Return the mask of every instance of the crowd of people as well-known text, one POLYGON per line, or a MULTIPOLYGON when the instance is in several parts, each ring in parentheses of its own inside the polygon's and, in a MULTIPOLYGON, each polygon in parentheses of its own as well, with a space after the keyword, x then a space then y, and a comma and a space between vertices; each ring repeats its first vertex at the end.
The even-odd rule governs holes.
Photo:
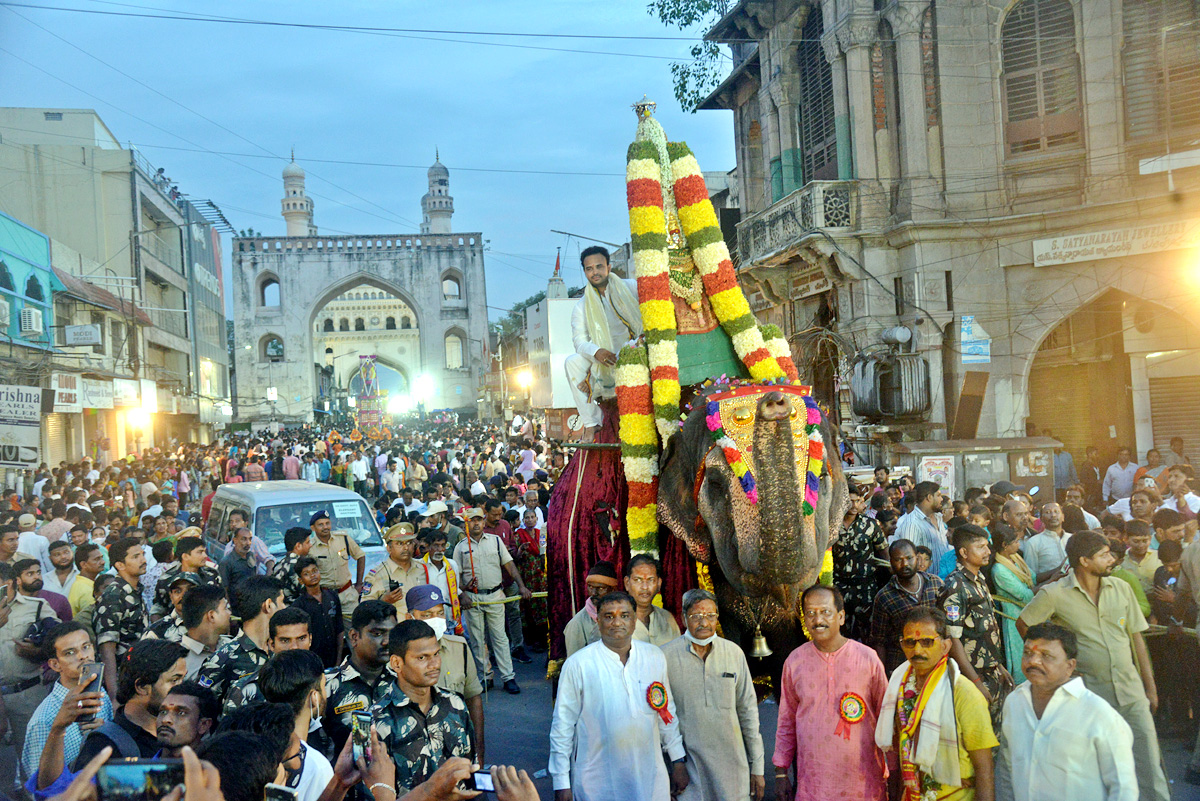
MULTIPOLYGON (((472 798, 473 772, 487 763, 483 695, 489 687, 520 694, 513 662, 528 662, 548 647, 545 556, 547 503, 566 456, 521 416, 508 428, 453 422, 416 426, 387 442, 365 443, 307 429, 154 451, 108 465, 100 458, 31 471, 0 513, 0 654, 2 719, 18 754, 13 795, 81 801, 106 760, 182 758, 197 801, 262 801, 269 783, 298 801, 472 798), (217 532, 208 517, 219 485, 284 479, 341 485, 360 494, 376 513, 387 556, 368 570, 360 542, 334 528, 330 510, 318 509, 269 548, 236 509, 217 532)), ((557 799, 762 799, 770 784, 776 798, 898 800, 1168 799, 1158 735, 1196 737, 1195 674, 1200 654, 1194 634, 1200 577, 1194 474, 1184 458, 1143 471, 1124 451, 1104 470, 1090 454, 1072 483, 1042 490, 1001 481, 947 499, 937 484, 877 467, 872 481, 851 484, 849 506, 830 555, 833 569, 798 599, 806 643, 786 656, 776 690, 780 709, 772 754, 765 750, 758 714, 764 687, 741 648, 721 636, 717 596, 702 588, 686 591, 678 617, 662 607, 662 568, 650 554, 589 566, 584 606, 563 631, 568 655, 557 678, 548 770, 557 799)), ((526 772, 498 765, 490 770, 500 799, 535 799, 538 793, 526 772)), ((1200 780, 1199 741, 1188 779, 1200 780)))
MULTIPOLYGON (((0 596, 0 717, 17 754, 12 797, 80 799, 105 760, 182 758, 200 787, 206 770, 215 769, 225 801, 263 801, 266 784, 280 785, 295 801, 340 801, 347 793, 376 800, 472 798, 471 775, 485 763, 483 692, 492 685, 520 694, 512 664, 546 649, 545 576, 545 508, 563 455, 535 436, 531 422, 518 417, 512 429, 453 421, 415 426, 390 441, 363 442, 309 429, 171 447, 106 464, 106 455, 29 471, 0 514, 0 576, 8 594, 0 596), (250 514, 235 508, 219 526, 209 513, 220 485, 277 480, 337 484, 358 492, 376 513, 386 553, 368 572, 359 540, 333 528, 331 510, 321 508, 268 544, 250 526, 250 514)), ((490 770, 499 798, 527 800, 538 796, 526 772, 499 765, 490 770)))

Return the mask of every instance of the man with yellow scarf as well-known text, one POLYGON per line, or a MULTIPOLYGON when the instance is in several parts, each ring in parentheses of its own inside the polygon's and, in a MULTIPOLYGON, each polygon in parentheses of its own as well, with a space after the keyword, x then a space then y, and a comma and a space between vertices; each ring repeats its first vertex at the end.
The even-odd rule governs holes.
POLYGON ((907 659, 892 674, 877 721, 875 742, 888 756, 889 765, 900 764, 889 780, 896 785, 892 796, 905 801, 995 801, 992 749, 998 745, 984 696, 977 687, 960 672, 950 654, 952 640, 946 615, 936 607, 915 607, 906 618, 900 643, 907 659))
POLYGON ((581 251, 581 263, 588 282, 582 298, 573 310, 571 324, 575 354, 565 359, 565 369, 580 417, 582 428, 580 441, 589 442, 603 420, 597 400, 615 397, 615 370, 617 354, 625 343, 640 336, 643 329, 635 280, 616 277, 610 281, 609 251, 599 246, 593 246, 581 251))

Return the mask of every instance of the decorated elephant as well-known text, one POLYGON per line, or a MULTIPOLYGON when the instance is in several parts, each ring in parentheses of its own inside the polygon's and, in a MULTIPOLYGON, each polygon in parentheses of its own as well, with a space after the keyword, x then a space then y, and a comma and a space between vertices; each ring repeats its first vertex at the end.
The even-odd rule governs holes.
POLYGON ((804 589, 817 582, 826 550, 838 531, 848 504, 847 482, 836 449, 835 431, 804 387, 736 382, 709 385, 696 397, 682 428, 669 439, 661 459, 657 508, 659 521, 687 546, 689 555, 706 568, 713 590, 718 598, 724 635, 753 653, 753 638, 759 627, 775 657, 772 668, 802 641, 799 600, 804 589), (740 477, 734 468, 740 459, 746 466, 740 477))
POLYGON ((600 403, 604 413, 596 443, 571 458, 550 499, 548 522, 552 658, 562 656, 561 627, 583 607, 582 588, 586 568, 600 558, 621 567, 632 554, 643 553, 661 558, 664 573, 663 606, 678 616, 682 592, 695 585, 713 589, 718 598, 724 634, 754 653, 758 630, 777 657, 758 668, 772 675, 801 637, 799 594, 817 580, 831 538, 839 529, 849 499, 833 428, 800 380, 788 344, 777 327, 758 324, 741 289, 695 157, 685 143, 670 142, 653 115, 653 102, 634 104, 640 124, 628 152, 626 180, 634 271, 643 335, 619 350, 615 372, 615 400, 600 403), (620 457, 609 449, 619 443, 620 457))

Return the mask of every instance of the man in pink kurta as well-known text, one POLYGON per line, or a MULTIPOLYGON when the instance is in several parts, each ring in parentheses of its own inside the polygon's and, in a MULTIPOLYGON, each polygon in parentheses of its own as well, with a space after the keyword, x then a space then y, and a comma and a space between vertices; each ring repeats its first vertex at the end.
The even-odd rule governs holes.
POLYGON ((781 697, 773 763, 775 767, 776 798, 798 801, 884 801, 886 797, 886 775, 884 755, 876 745, 874 734, 877 718, 888 684, 881 661, 873 649, 843 636, 840 630, 846 619, 841 594, 834 587, 814 586, 802 596, 802 610, 811 641, 794 650, 785 661, 781 682, 781 697), (789 771, 794 769, 794 779, 789 778, 789 771))

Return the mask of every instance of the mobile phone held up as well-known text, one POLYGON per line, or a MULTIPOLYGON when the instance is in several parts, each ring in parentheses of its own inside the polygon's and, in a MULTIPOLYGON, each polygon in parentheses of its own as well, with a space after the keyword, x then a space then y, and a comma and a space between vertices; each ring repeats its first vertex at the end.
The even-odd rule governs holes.
MULTIPOLYGON (((82 664, 80 675, 82 681, 90 677, 94 677, 87 685, 82 688, 82 692, 93 693, 98 693, 103 691, 103 686, 104 664, 99 662, 82 664)), ((94 714, 82 715, 76 720, 84 723, 93 721, 96 718, 94 714)))
POLYGON ((296 801, 298 794, 298 790, 286 786, 273 783, 269 783, 265 786, 264 801, 296 801))
POLYGON ((356 763, 360 758, 367 762, 371 761, 371 748, 370 750, 372 717, 370 711, 355 711, 352 716, 352 728, 351 735, 353 739, 352 756, 356 763))
POLYGON ((96 788, 99 801, 158 801, 175 787, 184 783, 184 769, 181 759, 119 759, 110 761, 100 767, 96 777, 96 788))
POLYGON ((473 772, 467 779, 462 781, 463 789, 470 791, 480 791, 495 792, 494 782, 489 770, 482 770, 473 772))

